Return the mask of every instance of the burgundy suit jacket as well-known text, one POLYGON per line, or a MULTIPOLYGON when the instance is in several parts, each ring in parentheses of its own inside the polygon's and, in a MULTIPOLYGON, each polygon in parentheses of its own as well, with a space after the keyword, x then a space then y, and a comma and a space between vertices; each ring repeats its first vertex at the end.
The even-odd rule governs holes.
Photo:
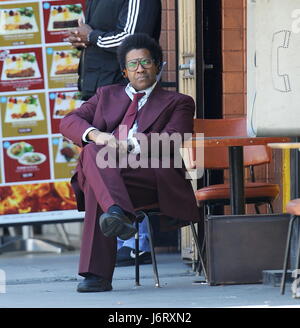
MULTIPOLYGON (((85 146, 82 136, 88 127, 94 127, 103 132, 113 132, 120 123, 131 101, 125 91, 124 85, 109 85, 98 88, 96 94, 86 102, 79 108, 66 115, 61 121, 60 130, 63 135, 71 140, 77 145, 81 147, 85 146)), ((152 132, 170 134, 175 132, 181 134, 193 132, 193 120, 195 109, 195 105, 193 99, 189 96, 175 92, 162 89, 160 85, 156 85, 149 97, 145 105, 140 109, 138 124, 138 131, 147 135, 152 132)), ((175 180, 173 173, 170 181, 168 178, 168 169, 157 169, 158 193, 160 206, 166 215, 176 218, 186 220, 197 220, 199 214, 193 190, 190 181, 185 179, 185 168, 181 169, 174 169, 178 171, 175 180), (169 199, 170 189, 176 188, 176 199, 169 199), (160 174, 164 177, 160 179, 160 174)), ((78 164, 76 170, 71 180, 77 199, 77 205, 79 210, 84 210, 84 196, 78 184, 77 176, 81 168, 78 164)), ((174 195, 174 191, 170 194, 174 195)))

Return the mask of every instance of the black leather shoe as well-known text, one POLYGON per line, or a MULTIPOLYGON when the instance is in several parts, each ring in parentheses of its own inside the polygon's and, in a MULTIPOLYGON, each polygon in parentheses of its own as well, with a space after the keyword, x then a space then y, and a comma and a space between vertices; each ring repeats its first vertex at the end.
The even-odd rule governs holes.
POLYGON ((103 292, 112 290, 112 286, 110 282, 107 280, 97 276, 91 275, 87 277, 84 280, 78 284, 77 288, 77 292, 103 292))
POLYGON ((122 214, 115 212, 111 212, 113 213, 106 212, 101 215, 99 221, 100 227, 103 233, 106 237, 114 237, 112 236, 118 237, 123 240, 125 240, 129 239, 134 236, 137 231, 130 219, 124 214, 122 214))

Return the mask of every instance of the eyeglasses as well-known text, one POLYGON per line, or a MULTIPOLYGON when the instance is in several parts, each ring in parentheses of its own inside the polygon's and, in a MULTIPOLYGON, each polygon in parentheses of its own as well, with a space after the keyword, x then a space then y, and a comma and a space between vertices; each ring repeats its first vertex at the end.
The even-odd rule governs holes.
POLYGON ((126 63, 126 68, 129 69, 127 70, 132 72, 136 71, 139 65, 139 64, 145 69, 151 68, 153 64, 153 59, 149 58, 140 58, 142 59, 137 59, 131 60, 126 63))

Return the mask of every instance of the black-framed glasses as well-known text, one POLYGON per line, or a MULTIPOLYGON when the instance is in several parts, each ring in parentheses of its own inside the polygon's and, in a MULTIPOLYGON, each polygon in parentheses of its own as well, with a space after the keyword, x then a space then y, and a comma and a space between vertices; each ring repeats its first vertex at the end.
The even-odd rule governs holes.
POLYGON ((154 60, 150 58, 143 58, 139 59, 134 59, 127 62, 126 65, 127 70, 132 72, 136 71, 139 65, 139 64, 145 69, 151 68, 154 62, 154 60))

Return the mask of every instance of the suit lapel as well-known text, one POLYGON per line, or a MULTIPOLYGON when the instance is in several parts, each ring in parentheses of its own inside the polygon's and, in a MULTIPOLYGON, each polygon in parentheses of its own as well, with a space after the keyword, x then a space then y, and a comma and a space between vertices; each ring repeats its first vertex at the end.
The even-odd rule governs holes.
POLYGON ((147 101, 145 105, 141 108, 141 112, 138 119, 138 132, 143 132, 150 126, 154 123, 154 122, 159 116, 165 108, 167 104, 164 100, 163 93, 163 91, 160 86, 157 85, 152 92, 147 101))
POLYGON ((107 125, 107 130, 108 132, 112 132, 121 122, 131 102, 130 98, 128 96, 125 91, 125 87, 123 85, 121 88, 121 92, 115 92, 109 96, 109 95, 103 99, 102 105, 103 111, 103 116, 105 121, 107 125))

